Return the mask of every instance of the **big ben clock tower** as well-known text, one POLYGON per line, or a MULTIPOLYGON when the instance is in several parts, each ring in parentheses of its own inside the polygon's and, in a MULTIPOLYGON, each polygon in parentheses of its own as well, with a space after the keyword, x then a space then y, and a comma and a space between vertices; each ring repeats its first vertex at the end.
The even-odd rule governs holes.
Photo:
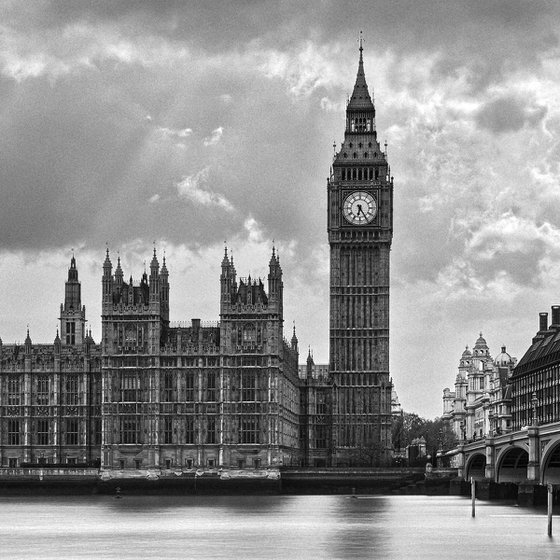
POLYGON ((352 95, 347 104, 344 141, 334 159, 331 176, 328 181, 328 232, 330 248, 330 346, 329 369, 334 387, 333 412, 333 464, 340 466, 378 465, 389 462, 391 443, 391 382, 389 372, 389 319, 390 255, 393 221, 393 183, 386 156, 379 145, 375 124, 375 108, 367 86, 363 65, 363 48, 360 40, 358 73, 352 95))

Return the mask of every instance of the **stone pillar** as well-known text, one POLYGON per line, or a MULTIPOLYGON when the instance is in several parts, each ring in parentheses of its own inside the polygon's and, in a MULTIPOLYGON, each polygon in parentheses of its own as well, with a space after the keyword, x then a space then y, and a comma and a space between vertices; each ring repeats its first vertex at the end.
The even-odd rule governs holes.
POLYGON ((533 425, 528 428, 527 432, 529 447, 529 458, 527 470, 527 480, 539 483, 540 475, 540 464, 539 441, 539 429, 537 425, 533 425))
POLYGON ((458 469, 457 476, 462 479, 466 476, 465 467, 465 460, 464 445, 459 443, 458 448, 457 459, 457 465, 458 469))
POLYGON ((494 438, 490 437, 485 439, 485 451, 486 459, 485 474, 485 478, 493 482, 495 481, 495 455, 494 438))

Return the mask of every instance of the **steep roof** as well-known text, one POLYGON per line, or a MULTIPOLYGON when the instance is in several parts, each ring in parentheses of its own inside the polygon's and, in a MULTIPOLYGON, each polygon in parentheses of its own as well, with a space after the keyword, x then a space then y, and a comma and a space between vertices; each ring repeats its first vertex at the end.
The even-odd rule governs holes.
POLYGON ((544 338, 537 338, 522 357, 513 372, 513 377, 517 377, 539 368, 560 362, 560 331, 547 333, 544 338))
POLYGON ((374 105, 370 96, 365 76, 363 64, 363 54, 362 56, 363 48, 360 43, 360 49, 359 62, 356 80, 352 95, 347 106, 347 110, 369 111, 374 109, 374 105))

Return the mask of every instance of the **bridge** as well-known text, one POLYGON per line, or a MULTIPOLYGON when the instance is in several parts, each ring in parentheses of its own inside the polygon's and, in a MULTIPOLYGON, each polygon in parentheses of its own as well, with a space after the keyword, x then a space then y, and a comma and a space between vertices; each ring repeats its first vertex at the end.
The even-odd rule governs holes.
POLYGON ((531 485, 560 484, 560 422, 540 425, 534 423, 515 432, 491 436, 478 440, 460 443, 455 449, 447 452, 438 452, 438 458, 442 464, 448 461, 457 468, 458 477, 464 480, 484 480, 495 483, 515 483, 519 485, 531 485))

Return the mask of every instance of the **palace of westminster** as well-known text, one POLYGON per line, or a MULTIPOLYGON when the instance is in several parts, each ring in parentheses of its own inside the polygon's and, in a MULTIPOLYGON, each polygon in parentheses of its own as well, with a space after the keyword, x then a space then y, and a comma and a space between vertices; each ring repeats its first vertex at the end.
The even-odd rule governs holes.
POLYGON ((114 265, 108 248, 101 274, 102 334, 98 344, 87 330, 76 261, 72 256, 60 312, 60 327, 53 344, 33 344, 28 331, 24 345, 0 344, 0 466, 53 465, 99 466, 102 470, 230 468, 239 469, 272 468, 287 465, 322 466, 384 465, 391 457, 391 380, 389 374, 389 261, 393 224, 393 183, 386 157, 377 140, 374 105, 365 79, 361 44, 357 76, 347 107, 344 140, 334 159, 327 185, 330 258, 330 364, 319 367, 308 354, 306 365, 299 366, 299 351, 295 328, 290 340, 285 340, 283 322, 283 274, 277 253, 272 249, 267 280, 239 277, 226 248, 220 268, 220 321, 209 325, 195 318, 188 324, 170 324, 169 295, 172 284, 164 258, 160 266, 155 249, 149 268, 137 285, 126 280, 119 258, 114 265))

